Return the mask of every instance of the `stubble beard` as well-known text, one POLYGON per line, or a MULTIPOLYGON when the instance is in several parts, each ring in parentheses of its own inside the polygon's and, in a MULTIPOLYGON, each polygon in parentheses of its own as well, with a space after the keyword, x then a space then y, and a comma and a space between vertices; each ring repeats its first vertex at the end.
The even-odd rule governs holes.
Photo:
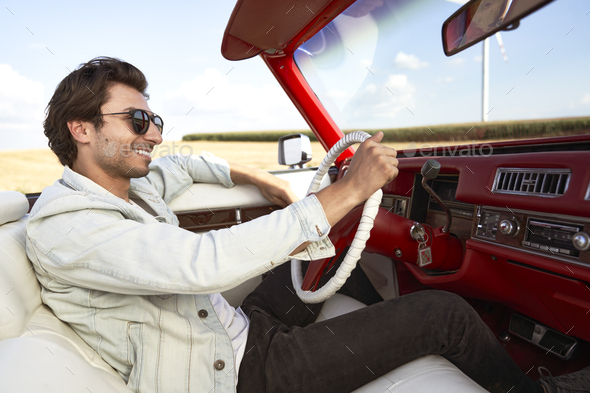
POLYGON ((146 176, 150 171, 149 166, 145 164, 141 166, 130 165, 128 161, 129 158, 137 156, 132 150, 131 146, 127 145, 123 145, 118 142, 107 140, 99 135, 99 145, 95 155, 96 162, 101 169, 111 177, 116 178, 140 178, 146 176))

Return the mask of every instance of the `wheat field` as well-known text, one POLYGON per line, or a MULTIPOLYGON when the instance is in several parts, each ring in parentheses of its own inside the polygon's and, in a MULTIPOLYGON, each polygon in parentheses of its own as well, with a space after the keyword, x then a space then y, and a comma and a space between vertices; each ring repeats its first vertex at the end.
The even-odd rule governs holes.
MULTIPOLYGON (((7 190, 14 190, 24 193, 32 193, 41 191, 61 177, 63 168, 51 150, 47 149, 32 149, 30 150, 18 150, 0 151, 0 191, 7 190)), ((223 142, 201 141, 190 142, 166 141, 154 150, 152 156, 156 158, 171 153, 195 154, 200 155, 202 151, 207 151, 231 162, 267 170, 287 169, 278 164, 278 142, 223 142)), ((313 159, 309 164, 317 167, 326 154, 319 142, 312 142, 313 159)), ((384 144, 397 150, 402 150, 408 146, 408 142, 384 144)), ((449 146, 456 143, 448 142, 449 146)))

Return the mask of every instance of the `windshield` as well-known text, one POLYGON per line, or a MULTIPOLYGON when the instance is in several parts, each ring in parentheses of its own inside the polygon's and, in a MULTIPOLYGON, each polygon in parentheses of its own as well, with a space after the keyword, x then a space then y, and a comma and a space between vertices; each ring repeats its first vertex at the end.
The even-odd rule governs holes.
POLYGON ((587 0, 555 1, 522 20, 519 28, 488 38, 488 54, 484 53, 484 43, 480 43, 451 57, 446 57, 442 50, 441 27, 444 21, 460 7, 462 0, 359 0, 296 51, 295 60, 307 81, 340 128, 345 131, 399 129, 390 134, 390 141, 435 145, 435 143, 452 144, 458 141, 515 139, 589 132, 590 88, 590 19, 587 0), (483 69, 487 61, 489 85, 484 89, 483 69))

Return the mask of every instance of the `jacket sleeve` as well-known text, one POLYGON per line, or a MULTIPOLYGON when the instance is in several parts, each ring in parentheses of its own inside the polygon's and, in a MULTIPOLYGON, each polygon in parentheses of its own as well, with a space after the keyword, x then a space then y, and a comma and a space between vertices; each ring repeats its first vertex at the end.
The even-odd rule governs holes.
POLYGON ((295 256, 300 259, 325 258, 334 255, 334 248, 327 237, 330 227, 320 204, 315 196, 310 196, 283 209, 252 221, 225 229, 198 235, 172 225, 160 223, 144 224, 124 218, 117 209, 108 209, 105 203, 88 212, 88 208, 75 210, 76 205, 83 206, 82 202, 75 200, 83 196, 66 196, 71 200, 60 202, 61 206, 66 202, 69 207, 68 213, 56 208, 52 215, 51 202, 30 219, 27 225, 27 253, 39 274, 44 274, 65 284, 110 292, 139 295, 173 293, 206 294, 225 291, 290 259, 293 250, 306 241, 314 242, 307 249, 295 256))
POLYGON ((166 203, 168 203, 176 197, 186 191, 194 182, 207 183, 219 183, 229 188, 235 186, 231 178, 229 165, 226 160, 217 157, 210 153, 203 151, 201 156, 192 155, 176 154, 167 155, 153 161, 150 165, 150 172, 146 177, 147 181, 155 188, 166 203))

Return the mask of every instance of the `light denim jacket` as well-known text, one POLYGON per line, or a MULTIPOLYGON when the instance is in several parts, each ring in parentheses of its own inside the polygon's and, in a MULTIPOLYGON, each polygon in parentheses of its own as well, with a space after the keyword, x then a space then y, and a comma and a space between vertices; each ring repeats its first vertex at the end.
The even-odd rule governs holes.
POLYGON ((228 187, 233 186, 227 162, 209 154, 202 156, 171 155, 155 160, 147 177, 132 180, 129 195, 143 200, 157 213, 156 217, 114 195, 87 178, 65 167, 62 178, 43 191, 30 214, 27 226, 27 252, 42 287, 42 299, 60 319, 68 323, 95 351, 118 371, 132 390, 139 392, 234 392, 237 376, 231 342, 216 314, 207 294, 225 291, 290 259, 289 254, 304 241, 315 242, 296 256, 301 259, 319 259, 334 255, 333 246, 326 237, 330 228, 320 203, 313 195, 271 214, 231 228, 198 235, 178 227, 178 220, 166 204, 194 182, 218 182, 228 187), (214 366, 219 359, 226 363, 221 371, 214 366), (207 317, 199 317, 199 310, 207 311, 207 317))

